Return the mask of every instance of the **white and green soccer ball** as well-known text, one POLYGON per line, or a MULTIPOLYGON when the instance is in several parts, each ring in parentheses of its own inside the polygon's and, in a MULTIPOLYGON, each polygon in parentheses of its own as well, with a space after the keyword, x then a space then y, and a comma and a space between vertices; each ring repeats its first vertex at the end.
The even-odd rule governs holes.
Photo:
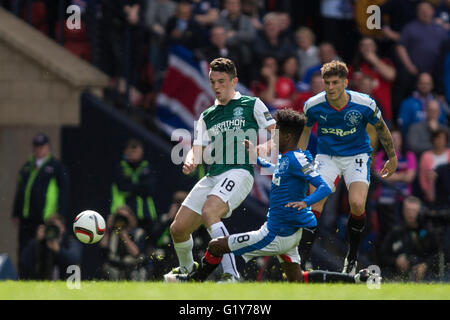
POLYGON ((105 220, 103 218, 100 214, 92 210, 86 210, 77 215, 74 221, 73 226, 73 230, 78 240, 83 243, 88 244, 93 244, 99 241, 103 238, 105 232, 106 226, 105 220))

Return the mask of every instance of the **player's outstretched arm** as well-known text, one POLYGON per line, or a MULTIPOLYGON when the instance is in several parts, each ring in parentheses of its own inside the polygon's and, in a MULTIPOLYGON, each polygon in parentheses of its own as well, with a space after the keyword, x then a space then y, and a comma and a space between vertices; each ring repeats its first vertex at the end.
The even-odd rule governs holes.
POLYGON ((380 172, 381 177, 386 178, 392 175, 396 171, 398 162, 393 143, 391 134, 384 120, 381 117, 378 122, 374 125, 379 139, 384 148, 385 151, 388 157, 388 159, 385 164, 383 168, 380 172))
POLYGON ((270 162, 261 157, 258 157, 257 151, 255 147, 251 141, 247 139, 245 139, 243 143, 249 155, 250 163, 254 164, 255 163, 259 166, 265 168, 269 173, 273 174, 274 171, 276 166, 270 162))
POLYGON ((301 210, 315 203, 320 201, 329 195, 332 191, 326 182, 320 176, 316 176, 309 181, 316 189, 314 192, 299 202, 291 202, 285 205, 285 207, 293 207, 301 210))
POLYGON ((304 127, 298 143, 297 146, 302 150, 306 150, 309 140, 312 127, 309 127, 305 125, 304 127))
POLYGON ((274 148, 274 144, 273 140, 274 130, 276 130, 276 124, 273 124, 265 128, 272 136, 272 138, 256 146, 256 151, 258 155, 261 154, 269 156, 273 153, 271 152, 277 152, 273 150, 274 148))

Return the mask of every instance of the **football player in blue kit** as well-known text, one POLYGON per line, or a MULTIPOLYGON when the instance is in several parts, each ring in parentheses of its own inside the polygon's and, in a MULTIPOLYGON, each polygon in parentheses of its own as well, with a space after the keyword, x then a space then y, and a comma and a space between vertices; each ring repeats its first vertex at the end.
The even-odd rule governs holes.
MULTIPOLYGON (((378 137, 387 154, 388 159, 380 173, 383 178, 388 177, 396 171, 397 165, 397 159, 390 132, 381 115, 381 111, 370 96, 346 89, 348 82, 348 70, 345 63, 338 61, 333 61, 322 66, 321 70, 325 91, 314 96, 305 102, 303 112, 307 120, 298 145, 302 151, 306 149, 313 125, 317 122, 317 154, 315 160, 315 169, 333 190, 340 177, 344 178, 349 195, 350 215, 347 228, 349 247, 342 272, 354 274, 356 270, 358 251, 365 226, 365 211, 366 201, 370 180, 370 164, 372 149, 366 128, 367 124, 374 125, 378 137)), ((303 268, 315 238, 316 228, 306 228, 303 232, 300 248, 303 268)), ((322 200, 312 205, 312 210, 318 220, 327 198, 323 198, 322 200)), ((314 191, 314 185, 310 190, 314 191)))
MULTIPOLYGON (((224 254, 231 253, 243 257, 246 262, 255 257, 264 256, 277 256, 284 269, 288 282, 346 282, 350 283, 365 282, 369 279, 370 273, 366 270, 361 270, 357 275, 351 275, 334 272, 322 271, 303 272, 300 267, 300 257, 298 250, 303 228, 307 227, 312 228, 318 224, 311 210, 311 205, 329 195, 332 191, 328 185, 313 168, 311 153, 297 148, 298 141, 304 126, 305 121, 301 114, 293 110, 285 109, 277 111, 275 117, 277 122, 276 127, 277 131, 273 137, 274 144, 278 146, 280 153, 277 165, 258 157, 257 164, 273 173, 271 189, 269 199, 269 208, 267 216, 267 222, 258 230, 221 237, 211 240, 198 269, 189 274, 179 275, 173 275, 173 279, 168 279, 169 282, 188 281, 205 281, 208 277, 220 263, 224 254), (311 195, 305 196, 309 184, 315 185, 316 189, 311 195)), ((245 140, 245 145, 252 159, 256 159, 256 151, 251 141, 245 140)))

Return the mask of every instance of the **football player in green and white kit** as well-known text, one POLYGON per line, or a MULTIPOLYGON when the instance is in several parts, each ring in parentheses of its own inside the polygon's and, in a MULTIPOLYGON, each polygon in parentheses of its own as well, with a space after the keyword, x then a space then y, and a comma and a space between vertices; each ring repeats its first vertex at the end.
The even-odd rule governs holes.
MULTIPOLYGON (((172 270, 170 274, 190 273, 198 266, 192 256, 193 242, 191 234, 203 224, 204 224, 213 239, 218 237, 230 235, 221 219, 229 217, 234 209, 238 207, 251 191, 254 181, 253 174, 253 167, 243 146, 244 139, 256 139, 259 129, 275 130, 275 122, 267 108, 259 98, 242 95, 234 89, 238 81, 235 65, 231 60, 224 58, 217 58, 211 62, 209 76, 211 87, 216 98, 214 105, 204 111, 201 115, 195 129, 193 146, 184 160, 183 173, 188 174, 195 170, 196 166, 206 160, 203 156, 205 148, 211 143, 214 147, 208 173, 193 188, 183 203, 170 227, 170 231, 180 266, 172 270), (244 157, 240 154, 237 150, 244 151, 244 157)), ((233 254, 226 254, 222 261, 223 272, 221 281, 236 281, 240 277, 236 267, 235 259, 233 254)))

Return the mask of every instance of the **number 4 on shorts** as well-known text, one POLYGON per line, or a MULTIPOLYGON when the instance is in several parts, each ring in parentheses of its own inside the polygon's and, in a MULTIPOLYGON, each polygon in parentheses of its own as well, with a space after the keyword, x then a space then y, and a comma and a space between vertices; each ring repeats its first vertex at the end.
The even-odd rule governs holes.
POLYGON ((355 162, 360 165, 358 166, 361 167, 362 167, 363 162, 362 158, 358 158, 354 160, 356 161, 355 162))

